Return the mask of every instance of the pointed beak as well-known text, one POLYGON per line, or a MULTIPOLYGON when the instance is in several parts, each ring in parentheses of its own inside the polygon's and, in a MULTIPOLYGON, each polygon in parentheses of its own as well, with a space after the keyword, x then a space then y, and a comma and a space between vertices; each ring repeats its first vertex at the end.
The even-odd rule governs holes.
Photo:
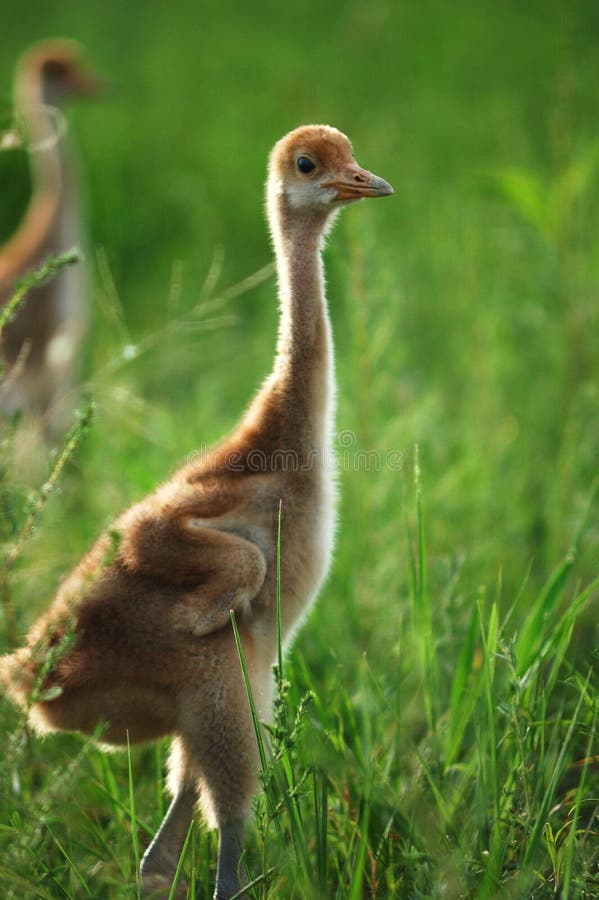
POLYGON ((322 184, 323 188, 333 189, 337 191, 337 200, 344 201, 357 200, 368 197, 378 197, 392 195, 394 191, 391 185, 383 179, 364 169, 354 163, 346 166, 340 171, 338 176, 330 181, 322 184))

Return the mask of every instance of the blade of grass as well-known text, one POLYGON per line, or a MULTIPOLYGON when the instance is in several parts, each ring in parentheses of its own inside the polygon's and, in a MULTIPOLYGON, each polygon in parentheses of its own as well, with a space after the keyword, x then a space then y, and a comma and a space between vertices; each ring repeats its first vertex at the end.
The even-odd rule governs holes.
POLYGON ((476 604, 473 608, 469 628, 461 650, 453 681, 449 709, 447 734, 445 739, 444 764, 446 769, 452 765, 456 758, 462 744, 464 736, 483 686, 482 670, 475 674, 474 665, 475 640, 480 628, 479 615, 479 608, 476 604))
POLYGON ((452 817, 451 812, 444 797, 431 772, 420 750, 416 747, 416 754, 432 793, 438 810, 441 816, 444 828, 449 828, 452 821, 452 817))
POLYGON ((363 883, 367 849, 368 849, 368 831, 370 815, 370 802, 368 796, 364 800, 361 815, 358 820, 354 834, 357 835, 357 851, 351 855, 356 860, 351 875, 351 879, 346 896, 351 900, 360 900, 364 895, 364 887, 363 883))
POLYGON ((587 502, 576 527, 571 546, 567 554, 551 575, 542 590, 537 603, 534 604, 521 629, 515 647, 518 671, 521 676, 528 671, 543 644, 545 636, 545 624, 554 613, 574 564, 583 532, 599 486, 599 478, 592 483, 587 502))
POLYGON ((579 698, 556 762, 552 769, 551 776, 541 801, 529 839, 527 843, 522 862, 523 868, 527 868, 531 864, 542 836, 558 783, 563 774, 565 758, 576 725, 578 721, 579 712, 591 678, 591 671, 589 671, 579 698))
POLYGON ((545 637, 544 628, 545 622, 554 611, 559 601, 575 560, 575 553, 571 550, 554 571, 541 592, 538 601, 534 604, 521 629, 515 644, 518 672, 521 676, 528 671, 545 637))
POLYGON ((131 750, 128 731, 127 734, 127 756, 128 774, 129 796, 131 830, 132 842, 134 854, 136 874, 136 879, 139 887, 140 854, 136 812, 131 755, 131 750))
POLYGON ((180 854, 172 884, 170 890, 168 900, 175 900, 178 885, 182 874, 183 868, 194 827, 194 822, 192 821, 188 829, 182 849, 180 854))
POLYGON ((86 896, 93 896, 92 892, 70 856, 50 827, 46 823, 46 827, 54 842, 67 862, 70 870, 85 892, 86 896))
POLYGON ((277 537, 276 585, 276 610, 278 669, 277 677, 282 683, 283 675, 282 627, 281 588, 281 532, 282 510, 282 500, 280 498, 278 512, 277 537))
POLYGON ((316 845, 318 885, 324 897, 327 887, 327 859, 328 791, 328 781, 326 776, 323 772, 320 792, 318 787, 317 773, 315 769, 312 774, 313 778, 313 789, 315 820, 316 845))
POLYGON ((234 610, 230 610, 230 614, 235 642, 241 667, 245 690, 248 700, 253 725, 257 743, 262 773, 266 775, 268 765, 264 741, 261 726, 254 699, 248 672, 244 653, 238 629, 234 610))
POLYGON ((481 755, 488 756, 487 798, 490 791, 492 810, 492 818, 488 842, 488 857, 479 897, 484 898, 493 896, 496 889, 504 851, 503 836, 500 814, 500 792, 497 750, 497 734, 496 705, 493 691, 498 634, 498 612, 497 603, 493 601, 488 627, 486 633, 482 624, 481 602, 479 598, 479 618, 481 622, 480 630, 483 649, 483 683, 485 716, 484 720, 485 726, 482 738, 481 755))
POLYGON ((577 828, 581 805, 584 797, 587 776, 595 742, 598 712, 597 707, 594 713, 592 725, 589 734, 584 762, 572 813, 572 818, 566 843, 564 858, 564 871, 562 885, 561 900, 567 900, 570 896, 570 886, 572 875, 574 852, 577 834, 577 828))

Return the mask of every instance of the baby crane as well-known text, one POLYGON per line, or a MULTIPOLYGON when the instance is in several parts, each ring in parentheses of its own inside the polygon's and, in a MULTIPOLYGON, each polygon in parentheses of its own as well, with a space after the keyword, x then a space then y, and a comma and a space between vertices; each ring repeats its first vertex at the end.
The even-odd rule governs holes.
POLYGON ((278 509, 282 500, 284 526, 281 555, 282 633, 287 643, 317 593, 329 565, 334 533, 335 487, 330 455, 335 399, 332 341, 324 291, 321 252, 324 236, 339 208, 362 198, 391 195, 391 185, 356 164, 349 139, 330 126, 305 126, 288 133, 272 150, 267 187, 267 210, 277 261, 281 315, 275 366, 232 434, 200 460, 187 465, 151 496, 130 508, 114 525, 121 538, 111 555, 111 537, 105 534, 62 585, 49 611, 32 627, 26 647, 0 660, 0 679, 13 699, 24 704, 48 647, 56 646, 70 630, 73 640, 43 684, 53 698, 33 704, 30 717, 41 730, 77 730, 91 734, 103 722, 102 741, 115 744, 175 735, 168 767, 172 804, 141 865, 144 891, 168 893, 197 800, 209 822, 220 830, 215 898, 229 898, 240 889, 239 867, 243 826, 256 785, 257 755, 251 719, 230 622, 230 609, 235 611, 253 692, 261 717, 268 716, 272 699, 272 665, 276 655, 276 557, 278 509))
MULTIPOLYGON (((22 222, 12 237, 0 249, 0 304, 5 303, 14 291, 16 281, 50 254, 55 255, 81 243, 82 233, 79 190, 75 161, 68 145, 59 108, 69 98, 91 96, 99 91, 101 83, 85 64, 80 46, 69 40, 55 39, 41 42, 28 49, 20 59, 15 75, 14 102, 28 140, 32 182, 32 197, 22 222)), ((8 370, 0 389, 0 408, 9 413, 22 409, 43 414, 59 423, 61 411, 51 408, 68 385, 84 322, 84 289, 80 266, 61 271, 52 281, 33 290, 13 320, 3 330, 1 351, 8 370)))

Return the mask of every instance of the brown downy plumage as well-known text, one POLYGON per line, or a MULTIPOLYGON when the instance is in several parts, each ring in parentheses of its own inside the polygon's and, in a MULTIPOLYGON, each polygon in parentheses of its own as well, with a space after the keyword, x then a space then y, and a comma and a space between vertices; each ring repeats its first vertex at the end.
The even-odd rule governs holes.
MULTIPOLYGON (((22 124, 29 152, 32 181, 32 196, 22 222, 12 238, 0 248, 0 304, 7 302, 20 278, 50 255, 57 255, 82 242, 82 231, 79 190, 75 161, 69 148, 60 106, 71 98, 95 95, 101 87, 100 81, 84 64, 81 48, 74 42, 56 39, 34 45, 20 58, 15 75, 14 96, 15 108, 22 124)), ((46 416, 48 427, 59 426, 64 413, 57 400, 69 388, 78 346, 84 330, 85 314, 84 284, 80 265, 61 271, 52 281, 31 290, 14 319, 2 332, 1 351, 5 370, 0 389, 0 410, 10 414, 17 410, 46 416)))
POLYGON ((282 632, 287 643, 316 595, 329 566, 335 522, 335 484, 331 447, 335 397, 332 341, 324 291, 321 252, 324 235, 339 207, 360 199, 392 194, 390 185, 356 165, 348 138, 328 125, 297 128, 277 143, 271 155, 267 191, 267 207, 278 267, 281 318, 275 366, 232 434, 213 450, 187 466, 115 522, 115 533, 103 536, 60 588, 52 606, 30 631, 26 648, 0 660, 0 680, 12 699, 24 704, 48 649, 70 635, 71 640, 42 686, 51 699, 34 703, 29 715, 38 728, 92 731, 104 722, 103 742, 118 744, 174 735, 170 764, 170 789, 175 797, 159 832, 143 857, 142 876, 145 891, 168 891, 197 799, 210 823, 220 829, 216 898, 227 898, 239 890, 239 864, 242 829, 256 785, 256 743, 230 622, 230 609, 235 611, 259 715, 268 717, 272 698, 272 665, 276 656, 276 560, 278 509, 282 500, 283 520, 281 562, 282 632))

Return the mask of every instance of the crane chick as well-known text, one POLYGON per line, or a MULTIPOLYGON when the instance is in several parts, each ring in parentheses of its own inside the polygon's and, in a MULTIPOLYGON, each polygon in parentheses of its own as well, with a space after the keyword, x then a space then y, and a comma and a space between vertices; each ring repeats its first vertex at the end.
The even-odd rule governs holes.
MULTIPOLYGON (((32 178, 32 197, 23 219, 14 235, 0 249, 0 304, 7 302, 20 278, 50 255, 56 255, 82 243, 81 203, 76 164, 66 136, 60 107, 71 98, 92 96, 100 90, 101 82, 84 62, 81 48, 74 42, 56 38, 31 46, 20 59, 15 73, 14 102, 27 140, 32 178)), ((69 388, 78 347, 84 330, 85 314, 84 285, 79 266, 62 271, 51 281, 32 290, 14 318, 3 330, 0 350, 7 370, 0 388, 0 409, 8 414, 21 410, 46 416, 50 430, 60 425, 63 413, 58 399, 69 388)))
POLYGON ((90 734, 103 722, 102 741, 113 745, 174 735, 169 765, 170 809, 142 861, 142 883, 146 892, 162 891, 167 896, 193 812, 198 800, 209 823, 220 830, 215 898, 229 898, 240 889, 239 867, 243 829, 256 785, 256 743, 230 621, 230 609, 235 612, 259 715, 268 717, 273 693, 272 665, 276 657, 276 570, 278 509, 281 500, 284 524, 281 557, 282 632, 288 643, 320 588, 331 559, 335 517, 335 479, 331 466, 335 395, 333 353, 321 257, 324 236, 339 208, 359 200, 393 194, 390 184, 358 166, 348 138, 330 126, 303 126, 284 136, 272 150, 267 185, 267 211, 276 257, 281 315, 274 367, 231 435, 122 515, 113 526, 120 538, 111 551, 111 535, 104 535, 61 586, 50 609, 31 629, 26 647, 0 660, 0 681, 13 699, 24 705, 49 649, 71 638, 41 687, 50 697, 33 704, 29 716, 41 730, 77 730, 90 734))

